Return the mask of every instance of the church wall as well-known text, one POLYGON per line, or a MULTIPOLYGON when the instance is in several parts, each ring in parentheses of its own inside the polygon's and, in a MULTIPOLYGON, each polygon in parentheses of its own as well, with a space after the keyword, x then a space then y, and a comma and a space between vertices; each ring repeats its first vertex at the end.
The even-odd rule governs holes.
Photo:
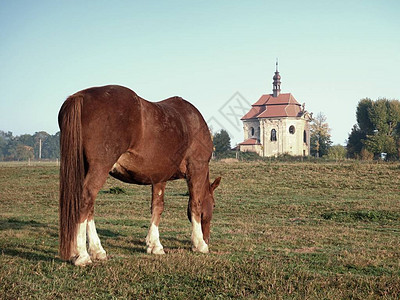
POLYGON ((295 156, 309 155, 309 123, 303 118, 269 118, 260 120, 262 136, 261 142, 263 146, 262 149, 263 156, 276 156, 286 153, 295 156), (276 141, 270 139, 272 130, 276 130, 276 141), (304 130, 306 130, 306 137, 307 143, 304 143, 304 130), (292 133, 288 130, 292 125, 295 131, 292 133))
POLYGON ((255 152, 261 156, 262 156, 262 149, 261 145, 240 145, 239 150, 242 152, 255 152))
POLYGON ((249 139, 250 138, 255 138, 259 140, 260 140, 260 124, 258 119, 253 119, 255 120, 247 120, 243 121, 244 139, 245 140, 249 139), (254 134, 252 134, 252 132, 251 128, 255 129, 254 130, 254 134))

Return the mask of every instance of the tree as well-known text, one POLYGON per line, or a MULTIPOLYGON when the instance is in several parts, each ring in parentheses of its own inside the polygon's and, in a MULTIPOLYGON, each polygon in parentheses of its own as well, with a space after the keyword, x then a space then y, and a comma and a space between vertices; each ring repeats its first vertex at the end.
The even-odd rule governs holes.
POLYGON ((357 124, 356 123, 353 127, 348 139, 347 142, 346 149, 347 147, 347 154, 349 158, 358 158, 361 153, 361 152, 364 147, 363 141, 366 139, 366 133, 361 130, 357 124))
POLYGON ((384 134, 379 134, 379 131, 376 135, 367 136, 367 138, 364 142, 365 148, 376 156, 381 153, 386 153, 391 157, 396 156, 397 153, 396 142, 394 137, 390 135, 384 134))
POLYGON ((54 135, 49 135, 44 141, 42 145, 42 157, 45 158, 52 159, 56 159, 60 157, 60 142, 59 144, 60 138, 60 132, 58 132, 54 135))
POLYGON ((4 160, 5 153, 6 149, 7 143, 5 136, 5 132, 0 130, 0 161, 4 160))
POLYGON ((221 129, 221 131, 216 133, 213 138, 213 142, 215 150, 215 152, 217 156, 225 153, 229 151, 230 151, 231 147, 230 143, 230 139, 229 135, 227 131, 223 129, 221 129))
POLYGON ((331 129, 326 121, 327 120, 326 116, 319 112, 316 117, 312 119, 310 131, 310 137, 311 155, 319 157, 326 155, 330 146, 331 146, 332 142, 330 139, 331 137, 330 133, 331 129))
POLYGON ((24 145, 29 146, 33 148, 35 144, 35 140, 33 136, 28 134, 25 134, 17 137, 18 142, 24 145))
POLYGON ((374 126, 370 119, 370 112, 373 106, 373 102, 372 100, 368 98, 364 98, 359 101, 356 112, 356 117, 358 126, 361 132, 362 132, 366 135, 367 134, 372 134, 374 130, 374 126))
POLYGON ((17 138, 13 136, 11 132, 8 132, 6 139, 7 143, 5 148, 4 155, 6 160, 17 160, 17 147, 19 143, 18 142, 17 138))
POLYGON ((21 144, 18 144, 16 148, 16 157, 15 157, 18 161, 23 160, 33 159, 34 158, 34 154, 33 149, 32 147, 21 144))
POLYGON ((376 157, 383 152, 388 154, 388 157, 399 157, 400 153, 400 102, 397 100, 379 99, 375 102, 368 98, 364 98, 359 101, 356 112, 357 120, 357 125, 354 126, 349 136, 347 144, 348 153, 350 157, 358 157, 363 153, 372 153, 376 157))

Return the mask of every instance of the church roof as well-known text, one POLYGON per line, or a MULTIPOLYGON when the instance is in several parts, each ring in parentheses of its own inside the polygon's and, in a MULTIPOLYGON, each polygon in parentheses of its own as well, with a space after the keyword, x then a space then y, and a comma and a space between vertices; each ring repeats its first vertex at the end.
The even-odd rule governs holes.
POLYGON ((296 100, 291 93, 282 93, 275 97, 271 94, 262 95, 259 100, 255 103, 252 105, 255 106, 271 105, 288 104, 295 104, 300 105, 296 100))
POLYGON ((256 138, 250 138, 246 140, 243 142, 239 144, 241 145, 260 145, 260 144, 256 138))
POLYGON ((242 120, 255 118, 259 115, 264 111, 266 107, 264 106, 252 106, 252 107, 248 113, 240 119, 242 119, 242 120))
POLYGON ((302 112, 301 105, 299 104, 291 93, 283 93, 275 96, 271 94, 262 95, 258 101, 252 105, 252 107, 248 113, 241 118, 241 120, 245 120, 257 118, 263 118, 286 117, 296 117, 301 116, 302 112))

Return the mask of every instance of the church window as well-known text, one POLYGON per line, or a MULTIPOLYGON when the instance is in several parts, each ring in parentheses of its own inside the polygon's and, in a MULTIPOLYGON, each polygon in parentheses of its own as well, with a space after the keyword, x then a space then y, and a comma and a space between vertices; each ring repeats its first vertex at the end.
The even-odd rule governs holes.
POLYGON ((251 136, 254 136, 255 131, 253 127, 250 128, 251 134, 251 136))
POLYGON ((307 134, 305 130, 304 129, 303 136, 303 142, 307 144, 307 134))
POLYGON ((295 132, 295 128, 292 124, 289 128, 289 132, 290 134, 294 134, 295 132))
POLYGON ((276 130, 274 129, 271 130, 271 135, 270 140, 273 141, 277 141, 276 132, 276 130))

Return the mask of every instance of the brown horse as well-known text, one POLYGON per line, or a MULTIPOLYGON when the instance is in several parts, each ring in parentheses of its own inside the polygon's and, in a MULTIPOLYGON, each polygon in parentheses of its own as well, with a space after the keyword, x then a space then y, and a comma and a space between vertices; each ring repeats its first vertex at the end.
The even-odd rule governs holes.
POLYGON ((94 220, 94 203, 98 192, 105 182, 108 174, 124 182, 145 185, 152 185, 151 222, 146 241, 148 253, 165 254, 160 242, 158 228, 164 205, 164 194, 166 182, 170 180, 185 178, 189 188, 188 217, 192 224, 192 242, 194 251, 207 253, 210 233, 210 226, 214 205, 213 192, 220 182, 220 176, 210 185, 209 176, 209 164, 213 147, 208 127, 201 114, 193 105, 179 97, 174 97, 155 103, 146 101, 127 88, 119 86, 106 86, 87 89, 70 96, 61 107, 58 118, 61 134, 60 197, 59 201, 60 237, 60 255, 62 259, 70 260, 76 265, 86 265, 94 259, 105 260, 106 255, 96 231, 94 220), (88 239, 88 251, 85 247, 88 239))

